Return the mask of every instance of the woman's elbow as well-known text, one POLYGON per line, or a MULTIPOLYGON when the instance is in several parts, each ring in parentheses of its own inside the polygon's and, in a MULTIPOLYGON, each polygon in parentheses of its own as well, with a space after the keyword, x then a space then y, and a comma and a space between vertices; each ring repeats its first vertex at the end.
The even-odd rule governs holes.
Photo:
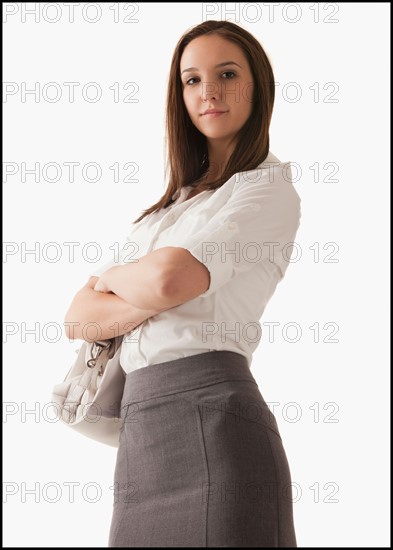
POLYGON ((72 340, 79 339, 83 339, 82 332, 83 325, 83 321, 76 313, 74 308, 70 307, 65 316, 63 321, 64 329, 65 334, 68 339, 72 340))
POLYGON ((210 285, 210 273, 204 264, 198 261, 188 250, 181 248, 177 248, 175 252, 178 262, 171 265, 173 269, 168 269, 166 276, 162 278, 161 293, 167 300, 176 303, 182 303, 195 298, 206 291, 210 285))
POLYGON ((66 316, 63 323, 65 336, 70 340, 74 340, 80 338, 81 338, 80 332, 78 328, 80 324, 81 323, 69 320, 66 316))

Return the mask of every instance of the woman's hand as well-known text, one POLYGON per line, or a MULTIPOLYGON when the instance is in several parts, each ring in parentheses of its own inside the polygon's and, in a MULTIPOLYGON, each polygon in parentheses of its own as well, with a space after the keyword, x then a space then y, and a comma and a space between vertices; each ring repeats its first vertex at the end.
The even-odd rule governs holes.
POLYGON ((103 273, 101 275, 92 287, 95 291, 107 293, 112 293, 113 295, 113 292, 111 288, 111 276, 115 270, 119 269, 119 266, 113 266, 103 273))
POLYGON ((101 278, 99 278, 94 287, 94 290, 98 292, 110 292, 109 288, 108 287, 104 280, 101 278))
POLYGON ((105 340, 120 335, 127 334, 149 318, 161 312, 157 310, 142 310, 133 306, 118 296, 111 290, 105 291, 109 286, 106 282, 107 272, 100 277, 91 276, 86 284, 75 295, 64 319, 65 333, 69 339, 80 339, 91 342, 101 339, 105 340), (90 329, 92 324, 96 326, 92 336, 90 329), (96 291, 96 287, 103 290, 96 291))

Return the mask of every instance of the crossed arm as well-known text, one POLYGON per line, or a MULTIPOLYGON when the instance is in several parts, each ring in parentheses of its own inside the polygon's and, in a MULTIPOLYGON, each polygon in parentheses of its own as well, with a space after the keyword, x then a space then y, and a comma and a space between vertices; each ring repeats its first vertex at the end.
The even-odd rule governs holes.
POLYGON ((136 262, 112 267, 99 277, 91 277, 84 287, 76 294, 64 319, 65 331, 68 338, 85 340, 91 342, 102 339, 107 339, 130 332, 148 318, 193 299, 207 290, 210 283, 210 275, 208 269, 185 249, 180 247, 164 247, 148 253, 136 262))

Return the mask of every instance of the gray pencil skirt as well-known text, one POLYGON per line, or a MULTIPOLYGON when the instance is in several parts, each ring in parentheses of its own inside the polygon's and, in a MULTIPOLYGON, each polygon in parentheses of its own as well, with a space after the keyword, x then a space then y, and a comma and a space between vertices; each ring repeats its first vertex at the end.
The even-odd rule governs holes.
POLYGON ((297 547, 294 525, 290 469, 275 417, 266 404, 244 356, 231 351, 211 351, 141 368, 127 374, 121 409, 123 422, 114 475, 115 491, 108 547, 297 547))

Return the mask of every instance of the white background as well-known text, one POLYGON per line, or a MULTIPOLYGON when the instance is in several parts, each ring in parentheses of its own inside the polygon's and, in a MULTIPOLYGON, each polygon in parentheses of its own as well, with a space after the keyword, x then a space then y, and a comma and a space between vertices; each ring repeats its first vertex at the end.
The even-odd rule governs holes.
POLYGON ((271 150, 281 161, 293 161, 300 171, 295 185, 302 200, 302 222, 296 239, 303 253, 299 261, 292 264, 265 311, 260 323, 279 322, 273 343, 265 331, 251 367, 266 402, 279 404, 274 409, 286 451, 298 500, 293 504, 298 547, 388 547, 389 483, 388 389, 389 385, 388 314, 389 94, 389 3, 296 4, 279 4, 269 18, 268 4, 227 4, 227 13, 223 4, 173 3, 135 5, 134 23, 124 21, 134 8, 120 4, 118 23, 111 3, 100 3, 101 13, 83 3, 75 6, 75 22, 69 22, 69 10, 62 3, 57 8, 38 2, 36 15, 23 16, 23 4, 3 4, 10 14, 4 24, 4 79, 13 90, 4 103, 4 159, 9 172, 3 183, 4 253, 4 372, 4 545, 10 547, 106 547, 112 511, 112 480, 117 450, 91 441, 50 420, 51 387, 65 377, 81 341, 71 342, 61 333, 64 315, 76 291, 86 282, 91 271, 113 256, 109 246, 123 243, 132 221, 163 194, 165 100, 170 61, 177 41, 186 30, 206 19, 229 19, 250 31, 262 44, 271 59, 278 87, 271 129, 271 150), (110 167, 117 162, 121 168, 127 161, 139 164, 136 183, 122 181, 129 170, 121 170, 120 182, 115 182, 110 167), (84 180, 81 167, 90 162, 100 163, 103 175, 97 183, 84 180), (90 81, 99 84, 103 97, 95 103, 85 100, 80 90, 90 81), (102 248, 102 258, 91 264, 82 250, 90 242, 102 248), (137 82, 136 103, 124 103, 126 82, 137 82), (50 181, 54 171, 44 172, 46 163, 57 163, 63 170, 59 182, 50 181), (43 90, 46 83, 57 82, 63 94, 57 102, 49 102, 55 88, 43 90), (65 162, 79 162, 74 183, 69 180, 65 162), (74 102, 70 102, 65 82, 78 82, 74 102), (24 165, 29 169, 39 162, 38 181, 22 172, 24 165), (302 334, 296 343, 292 329, 285 333, 285 324, 296 323, 302 334), (31 90, 37 81, 40 91, 37 97, 22 94, 23 86, 31 90), (72 262, 65 242, 78 243, 72 262), (335 163, 339 169, 330 182, 328 163, 335 163), (119 83, 119 102, 114 101, 113 83, 119 83), (59 258, 54 262, 55 248, 47 243, 58 243, 59 258), (37 246, 37 255, 22 253, 37 246), (76 483, 73 498, 68 483, 76 483))

